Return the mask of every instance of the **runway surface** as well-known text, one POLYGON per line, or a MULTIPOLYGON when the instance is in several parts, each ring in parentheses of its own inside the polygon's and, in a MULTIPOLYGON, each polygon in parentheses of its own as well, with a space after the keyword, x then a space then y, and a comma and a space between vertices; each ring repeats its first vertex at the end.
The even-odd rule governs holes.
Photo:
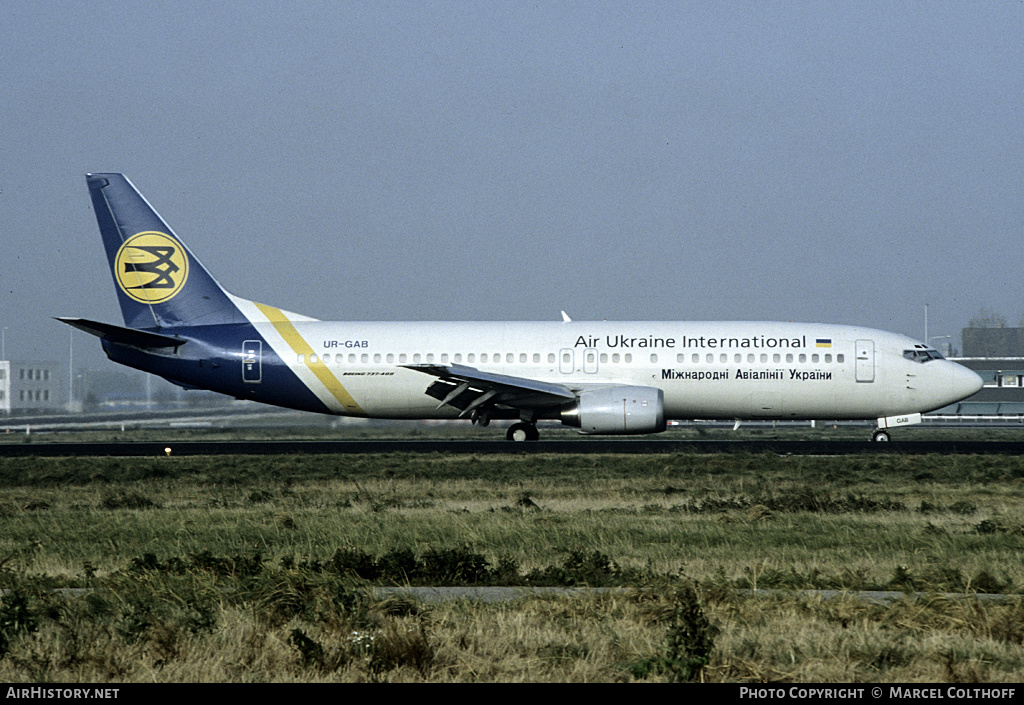
POLYGON ((223 455, 352 454, 407 453, 472 454, 656 454, 679 453, 706 454, 737 453, 772 453, 781 455, 928 454, 1024 454, 1024 442, 990 441, 907 441, 876 444, 868 441, 775 441, 771 440, 703 441, 627 439, 573 439, 514 443, 493 440, 401 440, 317 441, 196 441, 85 443, 19 442, 0 443, 0 457, 66 457, 73 456, 144 457, 223 455))

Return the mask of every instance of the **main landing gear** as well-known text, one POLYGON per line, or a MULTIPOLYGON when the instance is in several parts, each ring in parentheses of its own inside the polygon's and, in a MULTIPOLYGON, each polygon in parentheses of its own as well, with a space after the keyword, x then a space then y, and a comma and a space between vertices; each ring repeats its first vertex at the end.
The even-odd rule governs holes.
POLYGON ((526 441, 536 441, 540 436, 535 424, 523 421, 512 424, 508 429, 506 435, 507 440, 519 442, 526 441))

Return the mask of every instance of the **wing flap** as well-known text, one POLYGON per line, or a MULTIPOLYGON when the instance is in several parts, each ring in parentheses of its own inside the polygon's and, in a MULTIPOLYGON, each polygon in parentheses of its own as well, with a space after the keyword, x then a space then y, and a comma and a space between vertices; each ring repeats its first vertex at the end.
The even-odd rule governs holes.
POLYGON ((564 385, 526 378, 487 372, 459 364, 411 364, 403 367, 438 378, 424 392, 439 401, 438 408, 448 405, 460 410, 460 416, 468 415, 490 405, 500 405, 520 409, 537 409, 561 405, 575 400, 576 394, 564 385))

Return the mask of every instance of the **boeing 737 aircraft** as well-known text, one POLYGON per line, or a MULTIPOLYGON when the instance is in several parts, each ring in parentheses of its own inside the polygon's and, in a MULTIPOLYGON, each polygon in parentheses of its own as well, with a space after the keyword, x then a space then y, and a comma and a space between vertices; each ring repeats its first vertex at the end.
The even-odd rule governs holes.
POLYGON ((889 440, 888 427, 920 422, 922 413, 954 403, 981 389, 982 378, 920 342, 899 334, 842 325, 766 322, 590 322, 565 320, 548 322, 324 322, 227 293, 124 175, 116 172, 86 176, 124 319, 124 327, 75 317, 58 319, 98 337, 110 360, 160 376, 176 384, 295 409, 338 415, 390 419, 469 419, 483 426, 496 419, 514 420, 506 432, 509 440, 536 440, 539 420, 556 420, 585 434, 647 434, 665 431, 667 419, 878 419, 875 440, 889 440))

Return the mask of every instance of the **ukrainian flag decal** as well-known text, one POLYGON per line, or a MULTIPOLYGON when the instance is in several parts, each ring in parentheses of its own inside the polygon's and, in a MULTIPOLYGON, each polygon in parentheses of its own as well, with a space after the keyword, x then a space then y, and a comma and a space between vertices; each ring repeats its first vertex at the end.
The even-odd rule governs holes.
POLYGON ((816 348, 832 348, 832 343, 831 339, 822 338, 818 338, 816 341, 816 348))

